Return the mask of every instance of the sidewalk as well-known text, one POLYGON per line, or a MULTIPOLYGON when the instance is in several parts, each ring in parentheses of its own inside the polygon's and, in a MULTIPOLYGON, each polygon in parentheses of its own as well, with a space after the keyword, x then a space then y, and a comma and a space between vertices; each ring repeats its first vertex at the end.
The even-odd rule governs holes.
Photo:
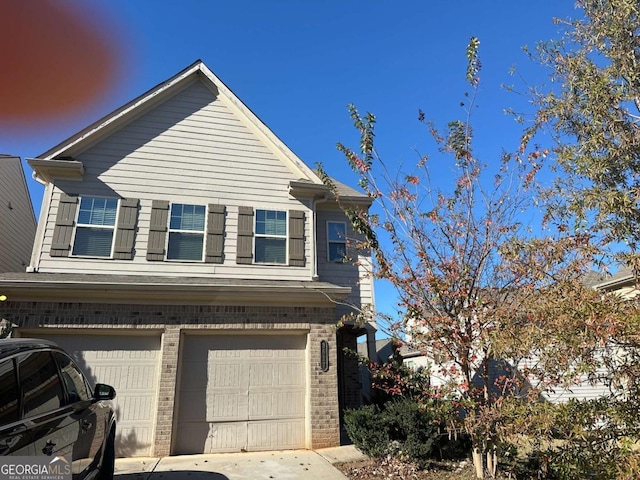
POLYGON ((257 480, 264 479, 287 480, 347 480, 345 476, 332 464, 351 461, 366 458, 353 445, 310 451, 312 450, 299 450, 268 452, 229 453, 221 454, 173 456, 158 459, 145 457, 117 459, 114 480, 257 480))

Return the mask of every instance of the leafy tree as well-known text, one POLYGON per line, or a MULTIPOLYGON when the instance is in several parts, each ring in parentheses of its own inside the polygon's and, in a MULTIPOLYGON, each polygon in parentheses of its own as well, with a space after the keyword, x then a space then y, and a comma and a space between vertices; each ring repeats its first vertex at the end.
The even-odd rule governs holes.
MULTIPOLYGON (((548 192, 554 201, 548 213, 548 219, 585 231, 590 230, 604 234, 604 240, 627 244, 631 253, 637 253, 640 246, 640 211, 638 207, 640 194, 640 3, 636 0, 579 0, 577 4, 584 16, 573 20, 555 20, 564 29, 560 39, 541 43, 529 54, 550 71, 549 86, 529 89, 537 112, 522 138, 521 153, 542 133, 550 134, 555 142, 550 157, 556 161, 551 165, 557 172, 553 189, 548 192), (568 220, 576 220, 572 226, 568 220)), ((544 159, 533 158, 535 169, 544 166, 544 159)))
MULTIPOLYGON (((637 283, 640 270, 640 79, 640 3, 636 0, 581 0, 577 3, 581 17, 571 20, 555 20, 564 29, 561 38, 539 44, 529 55, 550 71, 548 87, 532 87, 529 92, 535 108, 533 120, 524 132, 520 153, 538 151, 547 134, 552 140, 546 159, 535 158, 529 153, 530 165, 537 170, 548 164, 555 173, 555 180, 545 192, 548 198, 547 220, 567 230, 598 237, 603 244, 611 247, 618 259, 630 266, 637 283)), ((580 439, 578 452, 568 452, 576 459, 612 459, 606 466, 619 471, 603 473, 602 478, 637 478, 640 473, 640 460, 625 450, 626 443, 640 441, 640 424, 638 420, 640 385, 640 314, 637 297, 618 304, 618 314, 606 315, 608 321, 596 323, 607 332, 600 332, 607 349, 618 355, 605 355, 601 359, 610 383, 617 387, 609 397, 592 404, 586 403, 575 410, 598 419, 598 429, 570 434, 580 439), (595 431, 600 440, 593 440, 595 431)), ((585 326, 585 332, 593 332, 595 325, 585 326)))
MULTIPOLYGON (((373 250, 376 276, 395 285, 403 314, 394 327, 403 339, 433 361, 431 395, 457 401, 465 411, 462 427, 471 435, 473 446, 477 477, 496 474, 497 453, 508 436, 513 434, 511 413, 515 404, 521 404, 545 390, 568 385, 582 374, 597 368, 591 354, 603 338, 595 334, 585 343, 573 328, 579 322, 598 320, 592 316, 573 318, 576 307, 587 309, 588 302, 599 302, 599 297, 583 287, 581 280, 596 251, 588 234, 569 235, 564 229, 550 230, 536 238, 521 217, 533 203, 529 189, 538 167, 529 162, 515 162, 512 156, 505 153, 493 170, 474 155, 472 117, 478 91, 480 63, 477 55, 479 40, 472 38, 466 51, 468 62, 466 77, 470 90, 465 96, 463 120, 451 121, 442 132, 419 111, 419 121, 426 123, 442 157, 452 156, 452 163, 422 155, 410 172, 392 173, 375 148, 375 115, 368 113, 362 116, 354 106, 349 107, 351 118, 360 135, 360 147, 357 151, 338 143, 338 147, 360 179, 360 185, 375 202, 373 213, 344 207, 355 229, 367 239, 364 246, 373 250), (439 166, 457 175, 449 189, 432 181, 439 166), (485 181, 486 174, 493 174, 492 181, 485 181)), ((340 202, 339 192, 319 166, 320 174, 340 202)), ((538 151, 531 153, 532 160, 545 154, 538 151)))

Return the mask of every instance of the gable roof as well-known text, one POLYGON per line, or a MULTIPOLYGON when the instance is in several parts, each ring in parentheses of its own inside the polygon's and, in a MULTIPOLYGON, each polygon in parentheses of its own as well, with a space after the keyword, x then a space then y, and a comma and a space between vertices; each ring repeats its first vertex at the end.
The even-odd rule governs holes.
POLYGON ((627 266, 622 266, 615 274, 608 276, 603 275, 599 282, 594 284, 593 287, 602 290, 610 290, 624 287, 625 286, 631 286, 635 284, 636 278, 633 269, 627 266))
POLYGON ((301 160, 215 75, 200 59, 185 69, 85 128, 37 157, 28 161, 38 176, 45 181, 49 180, 47 170, 52 168, 63 169, 68 165, 67 171, 73 170, 78 175, 82 175, 81 166, 71 166, 80 163, 73 160, 74 156, 142 114, 197 80, 203 81, 208 87, 213 89, 222 100, 237 116, 292 172, 296 177, 313 185, 322 185, 320 178, 301 160))

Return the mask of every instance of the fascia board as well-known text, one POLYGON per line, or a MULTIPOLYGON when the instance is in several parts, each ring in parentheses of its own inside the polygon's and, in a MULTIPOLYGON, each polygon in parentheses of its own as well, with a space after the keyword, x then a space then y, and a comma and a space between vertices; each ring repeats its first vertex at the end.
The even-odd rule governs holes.
POLYGON ((280 286, 271 287, 267 286, 234 285, 216 286, 207 285, 143 284, 56 282, 24 281, 2 281, 2 291, 11 301, 51 301, 66 302, 101 301, 110 303, 179 304, 219 305, 239 304, 262 305, 323 306, 329 306, 345 299, 351 291, 351 287, 346 287, 280 286))
POLYGON ((84 168, 81 162, 74 160, 32 159, 26 159, 27 162, 34 171, 38 178, 42 179, 44 182, 49 183, 54 179, 82 180, 84 173, 84 168))
POLYGON ((634 281, 634 275, 630 275, 620 278, 614 279, 597 284, 592 287, 598 290, 610 290, 627 286, 631 286, 634 281))
POLYGON ((112 131, 108 128, 118 125, 122 121, 126 119, 127 121, 139 111, 138 115, 147 109, 143 107, 149 106, 162 97, 199 70, 200 61, 198 61, 175 76, 168 80, 154 87, 133 100, 100 119, 66 140, 49 150, 38 156, 38 158, 45 159, 51 159, 61 156, 69 155, 69 152, 79 145, 88 143, 92 137, 98 136, 105 131, 112 131))

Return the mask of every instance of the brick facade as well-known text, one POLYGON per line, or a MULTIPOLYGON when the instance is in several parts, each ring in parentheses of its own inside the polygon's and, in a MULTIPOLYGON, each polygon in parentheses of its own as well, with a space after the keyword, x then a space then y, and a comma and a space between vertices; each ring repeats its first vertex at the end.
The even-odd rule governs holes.
POLYGON ((94 303, 42 302, 8 302, 2 305, 2 317, 19 326, 17 331, 44 328, 53 330, 80 329, 107 331, 114 328, 120 331, 147 329, 162 332, 161 372, 159 380, 158 409, 155 425, 155 441, 153 455, 166 456, 171 454, 174 419, 176 388, 179 370, 178 361, 179 350, 184 331, 226 329, 249 333, 267 330, 308 332, 308 357, 310 361, 308 373, 308 383, 309 401, 307 447, 313 449, 340 445, 338 382, 338 352, 335 327, 335 309, 331 307, 285 307, 224 305, 220 306, 198 305, 145 305, 94 303), (328 371, 322 371, 320 363, 320 343, 323 339, 329 343, 330 362, 328 371))

